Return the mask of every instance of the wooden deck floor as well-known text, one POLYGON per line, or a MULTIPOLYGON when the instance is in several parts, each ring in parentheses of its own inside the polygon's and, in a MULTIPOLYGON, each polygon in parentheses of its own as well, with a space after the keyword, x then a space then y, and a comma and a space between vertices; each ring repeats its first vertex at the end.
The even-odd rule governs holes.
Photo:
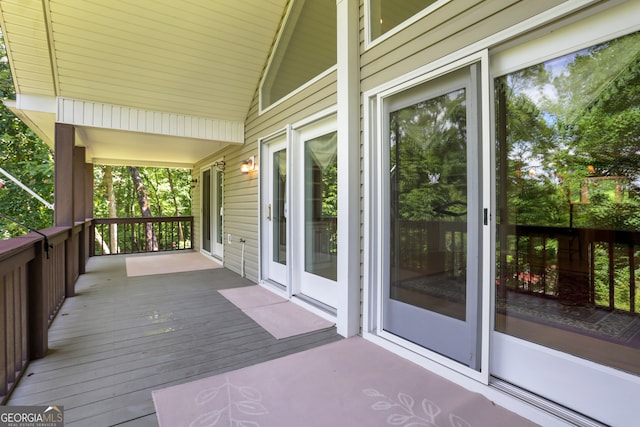
POLYGON ((126 274, 124 256, 92 258, 76 286, 77 296, 66 301, 50 329, 50 351, 46 357, 32 362, 9 400, 8 405, 64 405, 66 426, 157 426, 151 394, 152 390, 191 381, 258 363, 338 340, 335 328, 278 341, 219 294, 216 290, 254 284, 229 270, 221 269, 129 278, 126 274))

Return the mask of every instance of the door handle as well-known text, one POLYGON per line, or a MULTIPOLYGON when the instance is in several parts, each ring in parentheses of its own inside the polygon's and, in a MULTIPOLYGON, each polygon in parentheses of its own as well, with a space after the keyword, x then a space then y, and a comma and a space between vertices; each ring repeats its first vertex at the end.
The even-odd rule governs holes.
POLYGON ((271 221, 272 217, 271 216, 271 204, 268 204, 267 209, 267 220, 271 221))

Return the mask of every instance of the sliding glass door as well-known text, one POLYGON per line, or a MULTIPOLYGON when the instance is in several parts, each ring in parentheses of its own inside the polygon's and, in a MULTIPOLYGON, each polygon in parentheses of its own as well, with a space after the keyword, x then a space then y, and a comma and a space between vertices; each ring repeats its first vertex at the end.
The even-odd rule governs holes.
MULTIPOLYGON (((491 373, 507 382, 611 424, 618 420, 628 422, 637 410, 627 400, 640 389, 640 293, 638 287, 640 250, 640 33, 634 33, 503 74, 495 79, 496 126, 497 204, 495 325, 491 373)), ((499 63, 509 64, 506 52, 499 63)))
POLYGON ((479 191, 479 116, 474 108, 478 99, 478 66, 473 65, 388 97, 384 102, 383 151, 386 158, 385 180, 388 202, 384 203, 384 221, 388 227, 388 240, 382 245, 388 248, 387 256, 388 274, 383 278, 382 317, 384 331, 450 358, 476 370, 480 367, 478 328, 479 311, 479 232, 480 222, 479 191))

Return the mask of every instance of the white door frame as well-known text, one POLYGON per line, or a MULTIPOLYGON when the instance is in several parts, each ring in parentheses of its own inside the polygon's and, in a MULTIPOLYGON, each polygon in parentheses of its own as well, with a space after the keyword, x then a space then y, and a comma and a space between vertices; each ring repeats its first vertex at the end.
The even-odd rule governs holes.
MULTIPOLYGON (((422 74, 408 78, 404 81, 391 82, 364 94, 365 116, 364 136, 365 140, 365 173, 364 177, 365 219, 364 235, 365 261, 365 273, 363 331, 364 336, 390 349, 405 349, 485 384, 489 383, 488 338, 490 314, 490 291, 487 287, 489 282, 490 258, 481 256, 479 278, 482 285, 479 291, 478 341, 479 345, 478 357, 480 361, 478 370, 470 368, 432 351, 385 331, 383 319, 383 284, 388 274, 387 258, 389 254, 384 242, 388 240, 389 230, 384 218, 389 195, 384 193, 384 186, 381 177, 384 171, 385 147, 381 140, 384 130, 385 101, 390 97, 423 83, 433 80, 461 68, 477 63, 480 67, 480 102, 475 108, 488 112, 489 100, 488 52, 484 50, 450 62, 443 66, 435 66, 425 69, 422 74)), ((482 193, 489 194, 489 157, 490 137, 488 133, 490 125, 488 114, 482 114, 479 120, 481 125, 479 153, 481 157, 481 182, 480 186, 482 193)), ((479 248, 480 254, 488 254, 490 250, 489 222, 481 226, 478 232, 483 246, 479 248)), ((479 200, 479 208, 488 210, 490 201, 488 197, 479 200)))
POLYGON ((291 240, 291 224, 289 212, 291 179, 290 180, 291 162, 289 148, 289 130, 286 128, 260 140, 260 157, 263 161, 264 167, 260 169, 260 193, 259 197, 260 233, 260 281, 275 285, 289 297, 291 296, 290 279, 291 252, 290 248, 291 240), (286 225, 286 249, 286 265, 275 265, 272 261, 272 246, 273 242, 272 229, 272 210, 269 206, 272 202, 272 156, 274 146, 278 147, 278 151, 285 150, 287 154, 286 160, 287 178, 285 191, 286 195, 285 215, 288 219, 286 225))
POLYGON ((465 225, 466 244, 464 250, 466 255, 465 276, 465 318, 457 318, 415 305, 411 302, 391 299, 390 271, 387 264, 390 260, 390 248, 389 233, 384 234, 383 245, 386 249, 384 257, 384 279, 379 291, 382 305, 378 315, 382 326, 380 334, 391 337, 401 336, 432 349, 479 370, 481 355, 479 344, 479 299, 482 294, 478 263, 483 259, 481 248, 483 242, 480 237, 482 216, 480 206, 481 194, 478 177, 485 172, 479 163, 480 143, 480 112, 477 107, 480 99, 480 61, 452 71, 436 79, 426 81, 423 86, 402 91, 384 99, 381 137, 379 141, 382 145, 381 156, 382 171, 381 176, 383 198, 390 201, 381 205, 381 222, 389 226, 391 199, 389 176, 390 165, 388 136, 390 132, 389 119, 391 113, 424 101, 444 96, 464 88, 467 121, 465 158, 466 182, 465 206, 467 210, 465 225), (428 322, 430 328, 423 327, 428 322))
POLYGON ((292 234, 292 253, 292 261, 291 266, 292 282, 291 291, 293 295, 301 295, 317 301, 331 309, 337 308, 339 298, 337 281, 332 280, 309 273, 305 271, 305 248, 307 243, 305 239, 304 170, 304 142, 331 132, 337 132, 337 122, 334 114, 323 113, 319 116, 314 116, 292 127, 290 150, 291 166, 291 187, 290 218, 292 234))
POLYGON ((201 192, 200 196, 201 210, 202 214, 200 220, 201 224, 200 241, 201 252, 205 254, 222 260, 224 253, 224 237, 221 243, 217 243, 216 236, 219 231, 223 236, 223 231, 218 229, 218 222, 217 224, 218 215, 222 215, 223 219, 222 224, 222 228, 224 228, 224 190, 221 195, 222 206, 217 206, 217 197, 219 189, 218 177, 218 173, 222 171, 223 181, 222 185, 224 186, 224 170, 217 166, 225 163, 222 158, 213 162, 204 166, 200 170, 200 174, 201 192), (209 170, 209 215, 210 247, 208 251, 204 248, 204 225, 205 220, 204 215, 204 173, 209 170))
POLYGON ((201 252, 210 256, 212 250, 211 231, 211 166, 200 168, 200 174, 199 178, 200 186, 200 231, 199 235, 201 252), (205 228, 209 229, 209 239, 208 248, 205 248, 205 228), (208 211, 208 225, 207 222, 205 212, 205 207, 208 211), (209 177, 208 180, 205 180, 205 173, 208 173, 209 177))

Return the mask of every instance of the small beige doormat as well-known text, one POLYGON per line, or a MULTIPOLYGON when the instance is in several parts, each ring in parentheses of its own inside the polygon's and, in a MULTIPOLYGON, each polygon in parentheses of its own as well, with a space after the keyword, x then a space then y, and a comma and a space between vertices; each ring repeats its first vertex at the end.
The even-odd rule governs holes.
POLYGON ((159 254, 129 256, 125 259, 127 275, 129 277, 151 275, 172 273, 221 268, 222 264, 198 252, 181 252, 183 253, 159 254))
POLYGON ((244 287, 219 290, 221 294, 245 313, 277 339, 281 339, 318 330, 325 329, 333 326, 335 324, 281 297, 258 285, 244 287))
POLYGON ((382 348, 357 336, 238 370, 152 392, 159 427, 189 426, 194 427, 214 426, 219 427, 241 426, 280 427, 374 426, 435 427, 531 427, 535 424, 495 404, 480 394, 472 392, 382 348))

